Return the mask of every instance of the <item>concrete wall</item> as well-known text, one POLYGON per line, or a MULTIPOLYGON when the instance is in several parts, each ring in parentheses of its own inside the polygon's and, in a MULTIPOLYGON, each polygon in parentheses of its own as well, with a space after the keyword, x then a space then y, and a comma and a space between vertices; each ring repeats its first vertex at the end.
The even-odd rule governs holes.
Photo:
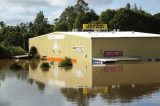
POLYGON ((146 60, 148 58, 160 58, 160 38, 95 38, 94 40, 94 37, 92 41, 93 49, 93 57, 99 57, 103 55, 102 51, 105 50, 113 51, 122 50, 125 57, 126 56, 138 56, 142 57, 143 60, 146 60))
MULTIPOLYGON (((77 62, 83 62, 87 63, 86 62, 91 64, 91 46, 90 48, 91 44, 91 39, 89 38, 80 37, 76 36, 68 35, 64 35, 65 39, 54 40, 48 39, 48 35, 42 35, 44 36, 34 37, 36 38, 31 38, 29 41, 29 47, 34 46, 38 49, 38 53, 39 52, 41 56, 45 56, 55 58, 64 58, 65 56, 69 57, 73 59, 76 59, 77 62), (74 52, 73 49, 74 46, 81 46, 83 47, 83 51, 80 53, 74 52), (58 50, 52 49, 54 48, 58 48, 58 50)), ((49 35, 55 34, 54 35, 57 33, 53 33, 49 35)), ((58 34, 57 35, 58 37, 58 34)))

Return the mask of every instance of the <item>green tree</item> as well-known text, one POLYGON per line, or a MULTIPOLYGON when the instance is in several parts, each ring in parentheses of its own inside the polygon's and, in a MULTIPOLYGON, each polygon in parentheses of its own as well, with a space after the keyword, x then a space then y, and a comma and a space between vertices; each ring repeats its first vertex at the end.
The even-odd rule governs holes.
POLYGON ((130 3, 127 3, 126 5, 126 9, 131 9, 131 7, 130 3))
POLYGON ((94 10, 91 10, 85 13, 78 14, 75 20, 74 24, 74 28, 80 30, 82 30, 82 25, 85 24, 92 23, 94 21, 98 21, 99 16, 96 14, 94 10))
POLYGON ((131 10, 124 8, 120 9, 119 9, 114 16, 114 18, 110 21, 110 25, 112 29, 119 29, 125 31, 130 30, 134 30, 134 25, 137 24, 133 22, 136 20, 133 20, 135 16, 134 12, 131 11, 131 10))
POLYGON ((76 16, 76 14, 73 6, 69 6, 71 7, 67 7, 62 13, 59 18, 60 19, 55 19, 55 30, 62 31, 71 31, 73 28, 73 24, 75 20, 76 16))
POLYGON ((37 15, 35 19, 33 25, 33 29, 31 23, 29 24, 32 29, 30 29, 34 31, 32 32, 37 36, 41 36, 39 35, 45 34, 51 32, 50 29, 50 24, 48 23, 48 19, 46 18, 45 17, 43 13, 43 11, 39 11, 41 12, 37 13, 37 15))
MULTIPOLYGON (((90 20, 88 21, 92 20, 92 18, 90 19, 86 19, 89 17, 86 17, 86 13, 89 15, 91 14, 88 13, 87 12, 89 12, 88 3, 87 3, 83 0, 77 0, 77 1, 76 5, 68 7, 63 11, 59 18, 55 20, 55 30, 58 31, 71 31, 72 29, 76 29, 81 30, 82 28, 83 21, 84 22, 86 22, 85 19, 90 20)), ((96 14, 93 11, 92 9, 91 13, 94 13, 93 16, 94 15, 96 14)), ((93 18, 95 18, 94 16, 93 18)))
POLYGON ((2 41, 3 41, 4 37, 2 33, 4 28, 5 24, 2 20, 0 23, 0 46, 2 41))
POLYGON ((134 4, 133 10, 136 11, 138 11, 138 8, 136 4, 134 4))
POLYGON ((160 13, 158 13, 153 16, 159 19, 160 19, 160 13))
POLYGON ((0 27, 2 28, 6 26, 4 22, 2 21, 0 21, 0 27))
POLYGON ((39 36, 43 34, 49 33, 53 31, 54 31, 54 25, 50 25, 48 22, 48 19, 44 17, 44 15, 42 11, 40 11, 37 15, 34 21, 34 22, 25 23, 21 23, 15 26, 9 26, 5 25, 5 24, 2 20, 0 23, 0 45, 7 46, 7 47, 10 46, 19 46, 26 50, 27 52, 28 50, 28 39, 35 36, 39 36))
POLYGON ((111 25, 110 24, 112 20, 113 20, 116 13, 116 11, 115 10, 107 9, 108 10, 104 11, 100 14, 99 21, 102 23, 108 24, 109 30, 111 30, 111 25))
POLYGON ((82 30, 82 26, 85 21, 86 17, 86 11, 87 13, 89 9, 88 4, 89 3, 87 3, 83 0, 77 0, 77 2, 75 6, 74 7, 76 15, 76 16, 73 26, 74 24, 74 29, 82 30))
POLYGON ((58 24, 56 24, 55 29, 55 31, 68 31, 68 29, 67 25, 62 22, 58 22, 58 24))
POLYGON ((123 31, 136 31, 140 32, 155 33, 159 33, 158 27, 160 26, 160 20, 156 18, 150 14, 140 9, 137 11, 129 9, 123 8, 117 10, 115 15, 113 19, 111 20, 110 25, 112 29, 119 29, 123 31))
POLYGON ((98 21, 99 16, 97 15, 93 9, 91 9, 91 10, 85 13, 84 23, 91 23, 93 21, 98 21))
POLYGON ((87 12, 89 10, 88 6, 88 2, 87 4, 84 0, 77 0, 77 2, 75 6, 74 7, 77 14, 82 14, 80 13, 87 12))

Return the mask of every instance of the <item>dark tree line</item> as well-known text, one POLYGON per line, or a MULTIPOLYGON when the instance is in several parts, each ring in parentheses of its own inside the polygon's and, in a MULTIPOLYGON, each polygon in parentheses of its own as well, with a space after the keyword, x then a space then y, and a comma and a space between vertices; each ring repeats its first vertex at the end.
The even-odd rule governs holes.
POLYGON ((22 23, 18 25, 14 26, 7 26, 2 20, 0 23, 0 46, 18 46, 28 51, 28 40, 29 38, 38 36, 55 31, 73 31, 71 30, 76 29, 79 31, 83 30, 82 29, 82 25, 84 24, 91 23, 104 23, 108 24, 109 31, 111 31, 114 29, 119 29, 122 31, 134 31, 152 33, 160 33, 160 13, 153 15, 144 11, 142 8, 137 7, 136 3, 132 6, 128 3, 125 7, 114 10, 115 9, 108 9, 104 11, 99 15, 96 14, 94 10, 89 8, 87 3, 83 0, 77 0, 77 2, 75 5, 67 7, 61 14, 59 18, 54 19, 54 24, 50 24, 47 19, 44 15, 42 11, 38 12, 33 22, 26 23, 22 23))
POLYGON ((160 27, 160 17, 159 13, 154 15, 152 15, 144 11, 140 8, 137 8, 136 4, 131 8, 130 4, 127 4, 125 8, 121 8, 116 10, 112 10, 108 9, 106 11, 102 12, 99 18, 100 22, 109 24, 108 25, 110 30, 117 29, 119 29, 123 31, 136 31, 140 32, 155 33, 160 33, 159 27, 160 27))
POLYGON ((93 21, 98 21, 98 17, 99 17, 95 12, 93 9, 89 9, 88 7, 88 3, 87 3, 83 0, 77 0, 77 1, 76 5, 67 7, 61 14, 59 18, 55 19, 55 31, 72 31, 72 29, 75 29, 82 30, 82 24, 85 23, 91 23, 93 21))
POLYGON ((53 25, 50 25, 47 18, 45 18, 43 13, 41 10, 37 15, 33 22, 26 23, 22 23, 18 25, 14 26, 9 26, 5 25, 5 23, 4 22, 0 22, 1 29, 0 30, 0 45, 7 46, 19 46, 27 51, 28 51, 28 39, 32 37, 34 37, 44 34, 48 33, 53 32, 54 28, 53 29, 53 25))
POLYGON ((59 18, 55 19, 55 31, 71 31, 72 29, 76 29, 80 31, 82 30, 82 26, 83 24, 92 23, 104 23, 108 24, 109 31, 111 31, 114 29, 119 29, 122 31, 134 31, 152 33, 158 33, 159 35, 160 31, 159 29, 160 27, 160 13, 153 15, 144 11, 140 6, 139 9, 135 3, 132 7, 129 2, 128 4, 127 2, 126 7, 120 8, 115 10, 113 9, 108 9, 100 13, 102 14, 98 15, 97 15, 93 9, 89 9, 88 4, 83 0, 77 0, 77 4, 73 6, 67 7, 62 13, 59 18))

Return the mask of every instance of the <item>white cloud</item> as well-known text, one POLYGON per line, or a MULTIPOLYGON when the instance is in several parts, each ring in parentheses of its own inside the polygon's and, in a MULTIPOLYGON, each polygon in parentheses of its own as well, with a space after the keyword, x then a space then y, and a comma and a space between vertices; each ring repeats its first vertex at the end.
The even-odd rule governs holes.
POLYGON ((64 6, 68 5, 74 1, 76 0, 1 0, 1 4, 0 5, 3 6, 7 6, 5 5, 10 6, 16 6, 31 7, 40 7, 38 6, 43 7, 60 6, 64 6))
POLYGON ((92 7, 90 8, 95 10, 97 14, 101 14, 99 13, 107 9, 107 7, 111 4, 113 4, 111 3, 115 0, 86 0, 87 3, 89 3, 89 7, 92 7))
MULTIPOLYGON (((38 12, 40 11, 44 11, 45 16, 49 19, 50 22, 53 22, 54 19, 59 17, 59 16, 64 9, 68 6, 76 4, 76 0, 1 0, 0 5, 0 21, 4 21, 6 23, 10 25, 14 25, 18 24, 22 22, 28 22, 33 20, 38 12)), ((137 3, 138 6, 142 6, 143 8, 144 9, 155 13, 159 11, 160 9, 160 7, 158 6, 160 2, 159 0, 85 0, 89 5, 90 8, 93 9, 98 13, 110 8, 118 8, 125 5, 125 4, 129 2, 133 3, 137 3), (154 6, 154 8, 150 8, 150 5, 154 6)))
POLYGON ((44 11, 45 15, 49 18, 50 21, 54 20, 53 19, 58 17, 65 7, 71 3, 70 0, 1 0, 0 7, 0 21, 3 21, 8 24, 13 25, 18 24, 22 22, 28 22, 33 20, 36 15, 39 11, 44 11), (52 20, 51 19, 52 17, 52 20))
POLYGON ((85 0, 86 2, 90 4, 95 6, 106 5, 110 4, 115 0, 85 0))
POLYGON ((46 0, 47 3, 52 5, 53 6, 64 6, 69 5, 70 1, 68 0, 46 0))
MULTIPOLYGON (((0 20, 6 21, 4 22, 11 25, 13 25, 18 24, 22 22, 26 22, 33 21, 33 20, 38 12, 40 11, 44 11, 45 16, 49 19, 50 22, 54 22, 52 21, 56 18, 58 18, 61 13, 67 6, 76 4, 76 0, 1 0, 0 7, 0 20)), ((114 0, 99 0, 97 3, 97 0, 84 0, 91 5, 88 6, 95 9, 95 3, 97 7, 98 6, 101 5, 101 7, 111 3, 114 0)), ((98 7, 96 12, 98 12, 102 9, 98 7)))

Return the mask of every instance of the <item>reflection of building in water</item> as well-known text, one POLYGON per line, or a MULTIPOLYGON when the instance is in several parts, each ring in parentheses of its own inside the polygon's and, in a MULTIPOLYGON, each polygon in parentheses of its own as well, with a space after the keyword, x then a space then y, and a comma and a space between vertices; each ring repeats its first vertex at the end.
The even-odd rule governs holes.
MULTIPOLYGON (((22 69, 20 70, 16 69, 18 70, 15 69, 11 70, 13 69, 9 69, 9 66, 8 69, 10 70, 9 73, 12 72, 15 74, 18 80, 27 80, 29 72, 29 63, 25 61, 21 60, 23 61, 20 61, 17 63, 22 65, 22 69)), ((11 63, 13 64, 16 62, 11 63)))
POLYGON ((144 96, 152 96, 150 95, 158 90, 159 90, 160 84, 150 84, 146 85, 137 85, 137 86, 133 88, 129 85, 123 85, 119 88, 112 88, 112 86, 110 85, 106 87, 104 87, 82 88, 77 89, 71 88, 63 88, 61 89, 61 93, 70 101, 74 102, 78 104, 78 106, 88 106, 90 99, 95 98, 99 94, 101 98, 102 98, 108 103, 113 103, 120 102, 125 103, 130 102, 136 99, 138 100, 140 98, 144 96))
POLYGON ((68 101, 76 103, 78 106, 89 106, 89 103, 90 99, 95 98, 96 95, 94 94, 89 94, 87 95, 83 93, 83 88, 76 89, 70 88, 62 88, 61 91, 62 94, 66 97, 68 101))
MULTIPOLYGON (((136 99, 138 99, 145 96, 149 96, 153 93, 159 90, 160 84, 160 73, 159 68, 160 64, 159 62, 153 63, 148 63, 144 62, 146 63, 141 63, 119 64, 112 64, 104 66, 100 66, 92 67, 93 69, 92 71, 90 66, 86 67, 86 65, 82 64, 74 64, 72 69, 66 70, 64 68, 60 68, 56 65, 52 66, 48 72, 43 72, 39 67, 33 71, 30 67, 29 73, 29 77, 44 84, 59 86, 61 86, 61 92, 67 99, 68 100, 77 103, 77 105, 81 106, 85 106, 89 105, 89 103, 90 99, 95 98, 99 95, 101 99, 106 99, 107 103, 126 102, 130 102, 136 99)), ((43 90, 44 90, 44 86, 40 84, 39 87, 43 90)), ((32 79, 29 83, 33 83, 32 79)))
POLYGON ((106 94, 108 93, 108 86, 104 87, 106 86, 102 87, 98 87, 88 88, 83 88, 83 94, 85 95, 89 95, 93 94, 96 95, 97 93, 101 93, 106 94))
POLYGON ((39 91, 41 91, 41 93, 44 93, 45 88, 45 84, 37 81, 38 82, 35 82, 37 86, 39 91))
POLYGON ((17 63, 22 65, 22 69, 18 70, 20 69, 10 69, 10 66, 16 62, 12 60, 3 60, 1 61, 0 62, 0 68, 1 66, 0 71, 0 85, 1 87, 1 82, 6 81, 6 79, 11 78, 9 77, 14 78, 15 76, 16 79, 22 81, 26 81, 28 79, 29 69, 29 63, 23 60, 22 60, 17 63))
MULTIPOLYGON (((1 86, 1 81, 5 81, 4 80, 6 76, 5 74, 0 72, 0 88, 1 86)), ((0 71, 1 71, 1 70, 0 69, 0 71)))
POLYGON ((86 64, 79 64, 77 63, 73 65, 73 67, 68 69, 59 67, 56 65, 52 66, 49 70, 50 71, 45 72, 39 67, 38 66, 36 70, 32 70, 32 68, 30 68, 29 75, 29 77, 33 79, 41 82, 47 84, 51 85, 55 85, 63 87, 91 87, 92 83, 92 77, 91 66, 87 66, 86 64))
POLYGON ((17 78, 21 80, 27 80, 29 72, 29 64, 27 63, 25 63, 24 68, 23 66, 22 70, 16 72, 17 78))
POLYGON ((113 65, 108 65, 104 67, 104 71, 109 72, 122 72, 123 70, 123 65, 121 64, 115 64, 113 65))
POLYGON ((75 87, 73 88, 82 87, 92 87, 101 86, 114 85, 111 87, 116 88, 114 87, 119 87, 122 85, 128 85, 128 84, 133 87, 134 87, 138 84, 149 84, 160 83, 160 74, 159 67, 160 63, 159 62, 155 63, 145 62, 146 63, 141 63, 121 64, 115 64, 103 66, 98 66, 91 68, 93 69, 92 71, 90 66, 86 67, 86 65, 84 64, 74 64, 72 68, 68 70, 65 70, 65 68, 61 68, 55 65, 56 66, 52 66, 48 72, 43 72, 41 68, 38 67, 36 70, 32 71, 31 67, 30 69, 29 74, 29 77, 36 80, 46 84, 52 85, 56 85, 64 87, 71 87, 69 88, 75 87))
POLYGON ((122 102, 131 102, 133 100, 137 99, 137 100, 141 98, 142 97, 147 96, 145 97, 150 97, 152 93, 153 93, 159 90, 160 89, 156 87, 160 87, 160 84, 148 84, 146 85, 136 85, 136 87, 134 87, 134 88, 129 85, 121 85, 121 87, 119 88, 112 88, 112 86, 109 86, 108 90, 108 94, 103 94, 100 96, 108 102, 106 103, 122 102))
POLYGON ((33 60, 35 61, 30 61, 30 63, 29 64, 31 69, 33 70, 37 69, 38 65, 39 67, 40 60, 33 60))
POLYGON ((147 84, 160 83, 160 73, 159 69, 160 63, 158 62, 154 63, 146 62, 144 63, 137 63, 127 64, 123 64, 107 65, 103 67, 93 67, 93 81, 92 86, 97 86, 114 85, 122 85, 131 84, 129 85, 134 86, 136 84, 147 84))

